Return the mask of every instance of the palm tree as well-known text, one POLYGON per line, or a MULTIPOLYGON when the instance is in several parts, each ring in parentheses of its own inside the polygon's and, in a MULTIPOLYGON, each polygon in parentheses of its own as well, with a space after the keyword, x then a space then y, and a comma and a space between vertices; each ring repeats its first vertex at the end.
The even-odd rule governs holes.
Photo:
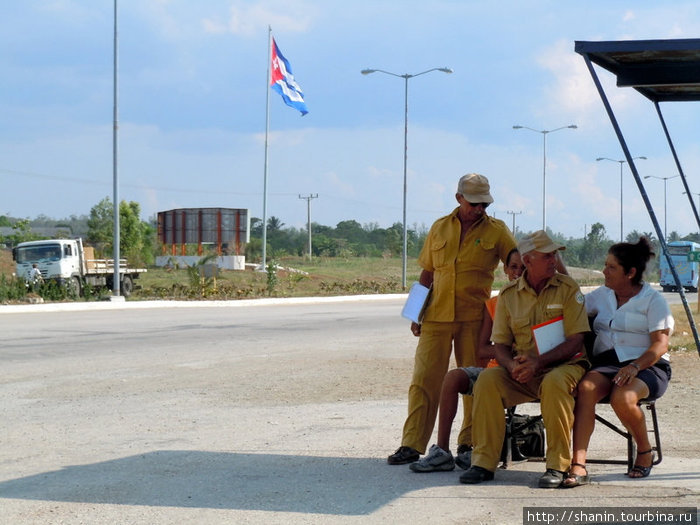
POLYGON ((284 223, 278 218, 274 216, 271 216, 268 220, 267 228, 268 232, 278 231, 281 230, 284 225, 284 223))

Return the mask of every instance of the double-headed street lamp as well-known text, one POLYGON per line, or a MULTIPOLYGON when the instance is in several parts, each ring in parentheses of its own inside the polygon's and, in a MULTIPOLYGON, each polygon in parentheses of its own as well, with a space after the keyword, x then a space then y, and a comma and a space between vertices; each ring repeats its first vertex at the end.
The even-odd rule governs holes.
MULTIPOLYGON (((596 161, 607 160, 607 161, 618 162, 620 165, 620 242, 624 241, 623 240, 623 164, 627 162, 626 160, 618 160, 605 157, 600 157, 596 159, 596 161)), ((633 160, 638 159, 647 160, 646 156, 638 156, 632 158, 633 160)))
POLYGON ((414 74, 398 74, 380 69, 364 69, 360 72, 365 75, 377 72, 405 79, 405 88, 404 137, 403 183, 403 218, 402 222, 403 230, 402 273, 402 287, 406 289, 407 253, 407 225, 406 218, 407 178, 407 135, 408 113, 408 79, 434 71, 438 71, 446 73, 453 73, 452 69, 446 67, 441 68, 433 68, 414 74))
POLYGON ((576 125, 573 124, 550 130, 539 130, 525 126, 518 125, 514 125, 512 129, 525 129, 542 134, 543 138, 543 176, 542 199, 543 203, 542 222, 542 229, 546 231, 546 140, 547 134, 555 132, 564 129, 577 129, 576 125))
POLYGON ((676 178, 680 176, 678 175, 667 177, 661 177, 649 175, 644 177, 646 179, 653 178, 665 181, 664 182, 664 242, 668 238, 667 235, 667 181, 676 178))

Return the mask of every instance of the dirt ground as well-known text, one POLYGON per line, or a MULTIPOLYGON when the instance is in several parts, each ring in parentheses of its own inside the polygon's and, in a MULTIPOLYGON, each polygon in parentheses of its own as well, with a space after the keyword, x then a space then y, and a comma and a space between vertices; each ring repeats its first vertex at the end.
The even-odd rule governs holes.
MULTIPOLYGON (((12 314, 7 315, 0 399, 6 421, 0 464, 0 524, 60 523, 64 524, 279 523, 446 523, 522 524, 524 507, 643 507, 696 506, 698 500, 700 435, 697 431, 700 358, 691 350, 672 353, 674 375, 668 392, 657 402, 664 458, 648 479, 634 481, 624 476, 622 465, 592 465, 593 484, 570 491, 544 491, 535 487, 544 465, 537 461, 516 464, 496 474, 494 482, 468 487, 458 482, 460 470, 419 476, 405 466, 387 466, 386 457, 399 445, 416 342, 405 334, 405 321, 394 314, 401 304, 395 299, 381 309, 363 303, 359 308, 375 312, 371 319, 346 306, 305 305, 269 310, 276 323, 267 329, 264 345, 258 329, 250 307, 220 307, 153 310, 139 307, 106 316, 95 310, 78 321, 66 312, 23 318, 37 328, 30 334, 12 314), (336 322, 333 340, 316 326, 336 322), (301 330, 299 317, 309 317, 315 321, 301 330), (234 351, 236 340, 247 341, 234 351)), ((625 442, 601 427, 591 440, 596 458, 625 458, 625 442)), ((540 409, 526 404, 518 412, 540 409)))

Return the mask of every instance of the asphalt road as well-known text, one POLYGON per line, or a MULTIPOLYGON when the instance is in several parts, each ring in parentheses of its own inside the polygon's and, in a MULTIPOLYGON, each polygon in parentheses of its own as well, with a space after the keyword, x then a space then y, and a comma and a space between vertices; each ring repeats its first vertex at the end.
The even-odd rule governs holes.
MULTIPOLYGON (((424 475, 386 464, 386 457, 399 444, 415 342, 400 314, 403 296, 367 298, 182 304, 99 303, 28 308, 0 306, 0 369, 0 413, 4 422, 0 452, 0 524, 340 523, 521 523, 525 507, 697 507, 700 483, 697 395, 697 356, 689 355, 659 407, 665 458, 646 480, 628 480, 619 465, 595 465, 593 485, 567 491, 535 489, 542 463, 521 463, 498 473, 494 482, 469 487, 458 483, 459 471, 424 475)), ((625 442, 602 429, 595 433, 591 451, 598 457, 625 458, 625 442)))

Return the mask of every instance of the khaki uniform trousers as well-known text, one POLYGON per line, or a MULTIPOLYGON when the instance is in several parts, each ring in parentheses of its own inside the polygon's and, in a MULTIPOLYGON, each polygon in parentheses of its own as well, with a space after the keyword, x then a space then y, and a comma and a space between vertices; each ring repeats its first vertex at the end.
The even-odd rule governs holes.
POLYGON ((581 365, 567 363, 556 367, 524 384, 514 381, 503 366, 483 370, 475 384, 474 393, 473 426, 474 446, 471 464, 492 471, 497 468, 505 435, 505 425, 504 408, 539 399, 546 435, 546 468, 561 471, 567 471, 571 462, 570 441, 574 418, 573 412, 575 400, 572 393, 578 382, 586 371, 581 365))
MULTIPOLYGON (((449 367, 453 344, 456 363, 458 367, 476 365, 475 354, 481 324, 481 320, 456 322, 424 322, 421 327, 421 335, 416 349, 413 376, 408 395, 408 415, 403 428, 402 446, 408 446, 424 454, 432 435, 437 415, 442 382, 449 367)), ((464 415, 462 428, 457 443, 471 445, 471 428, 472 396, 463 396, 464 415)))

